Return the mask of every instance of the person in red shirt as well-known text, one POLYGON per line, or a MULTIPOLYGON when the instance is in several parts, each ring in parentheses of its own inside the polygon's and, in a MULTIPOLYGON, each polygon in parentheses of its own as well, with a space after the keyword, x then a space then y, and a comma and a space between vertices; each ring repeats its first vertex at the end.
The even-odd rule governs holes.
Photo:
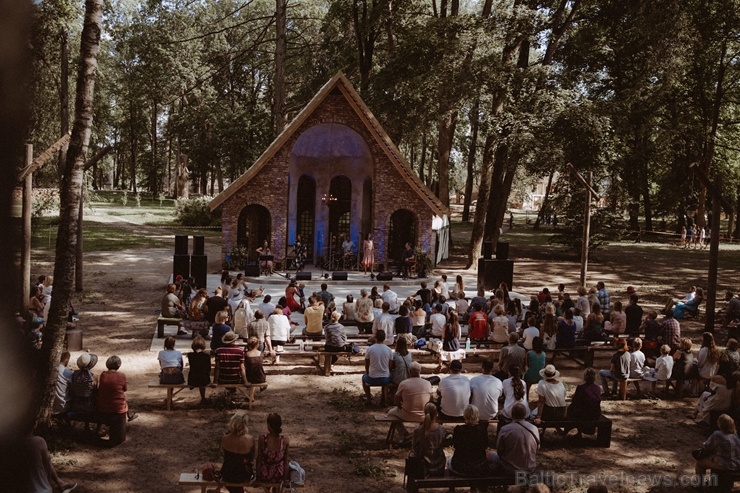
POLYGON ((113 355, 107 359, 106 364, 108 371, 102 372, 99 378, 97 404, 97 409, 109 427, 109 436, 108 445, 114 446, 126 441, 127 422, 136 418, 136 414, 129 415, 128 405, 125 396, 127 390, 126 375, 118 371, 121 365, 120 357, 113 355))
POLYGON ((489 337, 489 331, 488 318, 486 313, 482 311, 480 304, 476 303, 473 307, 473 311, 468 318, 468 337, 472 340, 487 340, 489 337))

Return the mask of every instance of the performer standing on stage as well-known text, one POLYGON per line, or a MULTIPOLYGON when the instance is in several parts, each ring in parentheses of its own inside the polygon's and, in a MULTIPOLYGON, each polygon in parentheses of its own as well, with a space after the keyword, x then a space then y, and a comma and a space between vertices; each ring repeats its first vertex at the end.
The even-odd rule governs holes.
POLYGON ((306 247, 303 243, 302 235, 298 234, 296 238, 295 245, 294 243, 295 261, 296 271, 299 272, 303 270, 305 266, 306 256, 306 247))
POLYGON ((373 269, 374 263, 374 250, 373 235, 370 233, 368 233, 363 243, 363 258, 362 263, 364 271, 364 274, 367 274, 368 267, 371 275, 371 279, 374 279, 373 269))

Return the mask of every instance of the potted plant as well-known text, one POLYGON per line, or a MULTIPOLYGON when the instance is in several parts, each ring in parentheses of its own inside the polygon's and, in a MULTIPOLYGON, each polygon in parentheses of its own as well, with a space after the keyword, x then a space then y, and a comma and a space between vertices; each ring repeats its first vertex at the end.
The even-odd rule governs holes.
POLYGON ((418 277, 423 278, 427 278, 427 272, 432 268, 432 262, 430 257, 428 253, 420 248, 416 248, 415 251, 416 262, 416 266, 418 277))

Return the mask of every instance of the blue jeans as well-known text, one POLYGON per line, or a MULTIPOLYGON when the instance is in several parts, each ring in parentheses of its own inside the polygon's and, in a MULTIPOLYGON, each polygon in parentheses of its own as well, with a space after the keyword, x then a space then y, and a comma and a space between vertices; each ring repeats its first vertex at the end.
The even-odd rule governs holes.
POLYGON ((600 370, 599 374, 600 374, 604 394, 609 394, 608 381, 611 380, 612 382, 612 389, 611 393, 616 394, 617 390, 617 380, 615 376, 612 371, 608 370, 600 370))

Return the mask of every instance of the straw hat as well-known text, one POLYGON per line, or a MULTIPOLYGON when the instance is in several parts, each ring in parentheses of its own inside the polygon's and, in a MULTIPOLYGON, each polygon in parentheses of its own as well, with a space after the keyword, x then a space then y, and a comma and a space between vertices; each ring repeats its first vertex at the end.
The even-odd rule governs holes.
POLYGON ((552 364, 549 364, 543 369, 539 371, 539 375, 543 378, 548 379, 555 379, 559 378, 560 374, 552 364))
POLYGON ((222 342, 225 344, 230 344, 236 341, 238 336, 235 332, 231 331, 229 331, 222 336, 222 342))
POLYGON ((77 361, 77 365, 80 370, 85 369, 89 370, 93 368, 97 364, 98 360, 98 356, 93 353, 84 353, 78 357, 77 361))

